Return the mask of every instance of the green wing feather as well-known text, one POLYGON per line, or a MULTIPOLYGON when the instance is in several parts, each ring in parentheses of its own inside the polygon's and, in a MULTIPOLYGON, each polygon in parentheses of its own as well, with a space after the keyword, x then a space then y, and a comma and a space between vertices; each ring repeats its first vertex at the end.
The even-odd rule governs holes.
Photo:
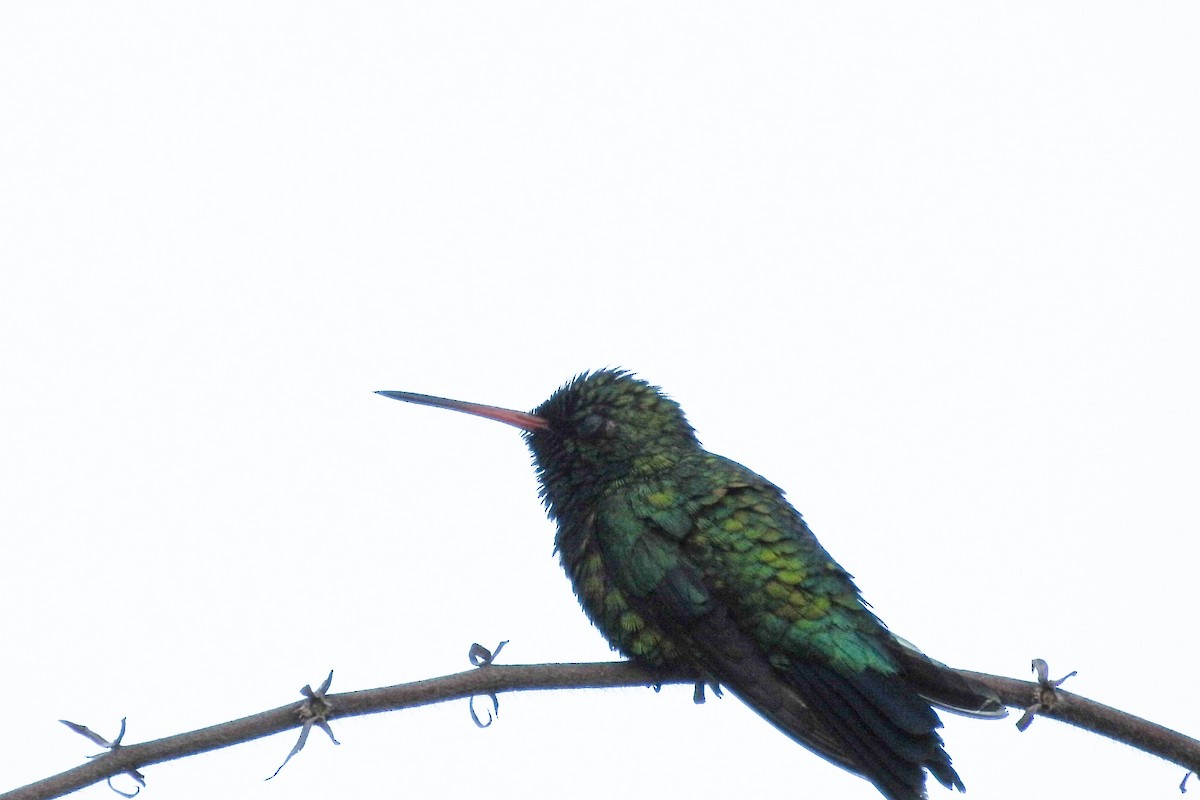
POLYGON ((893 637, 865 606, 850 576, 831 559, 775 486, 736 463, 703 452, 694 470, 675 469, 671 478, 612 494, 596 508, 591 534, 611 588, 648 629, 672 642, 679 658, 724 685, 794 739, 840 765, 868 778, 891 800, 924 798, 924 767, 946 786, 963 788, 935 731, 941 724, 925 700, 905 680, 893 637))

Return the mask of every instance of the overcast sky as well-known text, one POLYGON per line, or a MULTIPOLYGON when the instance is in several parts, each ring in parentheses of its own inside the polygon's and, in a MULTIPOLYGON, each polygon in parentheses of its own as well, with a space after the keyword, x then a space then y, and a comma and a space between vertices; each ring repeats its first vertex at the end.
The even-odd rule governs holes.
MULTIPOLYGON (((618 365, 635 370, 679 399, 705 444, 779 483, 891 628, 950 664, 1024 678, 1038 656, 1077 693, 1200 735, 1195 679, 1200 463, 1200 55, 1200 7, 1193 3, 241 3, 15 2, 0 4, 0 525, 5 545, 0 622, 6 714, 0 733, 0 791, 73 767, 96 748, 57 723, 62 717, 140 742, 282 705, 335 669, 334 692, 391 684, 465 670, 469 645, 509 639, 502 662, 603 660, 612 654, 579 609, 556 561, 527 453, 514 429, 372 395, 397 388, 530 409, 579 370, 618 365)), ((694 707, 687 688, 503 696, 499 724, 477 731, 463 702, 336 723, 341 748, 319 737, 273 781, 264 784, 292 745, 293 734, 147 769, 147 798, 490 797, 879 797, 871 786, 803 751, 731 698, 694 707)), ((1011 724, 949 719, 944 738, 972 798, 1176 798, 1183 769, 1046 719, 1019 735, 1011 724)))

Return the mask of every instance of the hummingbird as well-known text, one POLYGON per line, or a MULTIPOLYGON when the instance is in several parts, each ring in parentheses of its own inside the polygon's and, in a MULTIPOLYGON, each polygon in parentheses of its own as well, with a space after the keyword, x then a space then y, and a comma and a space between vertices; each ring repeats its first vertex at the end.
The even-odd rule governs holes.
POLYGON ((849 573, 836 563, 777 486, 739 463, 704 450, 678 403, 657 387, 624 370, 607 369, 583 373, 568 381, 531 412, 400 391, 377 392, 392 399, 467 413, 519 427, 531 452, 545 509, 557 526, 555 548, 584 612, 617 652, 647 667, 696 675, 698 693, 705 683, 726 688, 789 737, 831 762, 870 781, 887 800, 925 799, 925 771, 947 788, 965 790, 939 735, 940 721, 931 704, 980 716, 997 716, 998 701, 891 633, 869 608, 849 573))

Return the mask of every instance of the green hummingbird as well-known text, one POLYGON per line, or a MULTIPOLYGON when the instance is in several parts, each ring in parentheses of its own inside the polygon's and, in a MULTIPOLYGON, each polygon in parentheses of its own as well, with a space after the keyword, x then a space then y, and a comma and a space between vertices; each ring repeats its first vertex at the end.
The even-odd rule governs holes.
POLYGON ((930 703, 983 716, 996 715, 997 702, 892 634, 868 608, 851 576, 832 559, 779 488, 741 464, 704 450, 679 405, 656 387, 624 370, 599 370, 574 377, 531 413, 407 392, 378 392, 394 399, 473 414, 519 427, 532 453, 545 507, 557 525, 556 550, 583 609, 615 650, 646 666, 695 674, 699 682, 725 687, 791 738, 834 763, 871 781, 888 800, 925 798, 925 769, 947 788, 965 789, 936 730, 942 726, 930 703))

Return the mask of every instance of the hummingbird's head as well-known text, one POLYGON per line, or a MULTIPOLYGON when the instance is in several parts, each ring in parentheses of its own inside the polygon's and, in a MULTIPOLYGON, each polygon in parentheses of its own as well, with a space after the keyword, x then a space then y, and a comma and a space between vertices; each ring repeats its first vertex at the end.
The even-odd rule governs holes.
POLYGON ((586 500, 613 481, 671 466, 681 454, 700 446, 679 405, 654 386, 624 370, 603 370, 579 375, 567 383, 533 411, 535 417, 545 421, 545 428, 526 429, 525 438, 532 452, 542 487, 542 496, 552 514, 558 514, 564 504, 586 500))
POLYGON ((531 413, 406 392, 379 392, 391 398, 460 411, 506 423, 522 429, 534 457, 544 499, 553 514, 577 500, 584 500, 615 480, 668 467, 677 461, 680 455, 700 446, 679 405, 663 394, 661 390, 623 370, 601 370, 576 376, 531 413))
POLYGON ((579 375, 564 385, 532 412, 535 416, 546 421, 545 428, 528 430, 525 436, 541 469, 551 466, 596 471, 636 469, 642 461, 679 449, 698 446, 694 432, 677 403, 669 398, 658 388, 624 370, 602 370, 579 375))

